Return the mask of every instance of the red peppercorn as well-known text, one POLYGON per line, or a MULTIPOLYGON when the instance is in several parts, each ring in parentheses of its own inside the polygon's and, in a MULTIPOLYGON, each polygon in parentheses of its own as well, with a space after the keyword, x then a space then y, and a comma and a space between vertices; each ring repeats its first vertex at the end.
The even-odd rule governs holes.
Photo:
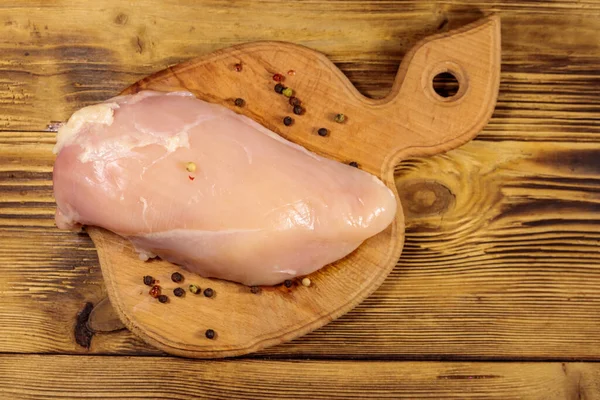
POLYGON ((154 285, 149 292, 150 296, 154 298, 158 298, 161 294, 161 290, 160 286, 156 285, 154 285))
POLYGON ((242 71, 243 67, 241 61, 240 63, 236 63, 234 66, 235 71, 240 72, 242 71))
POLYGON ((284 80, 284 76, 278 73, 274 74, 272 78, 273 78, 274 81, 279 82, 280 82, 284 80))

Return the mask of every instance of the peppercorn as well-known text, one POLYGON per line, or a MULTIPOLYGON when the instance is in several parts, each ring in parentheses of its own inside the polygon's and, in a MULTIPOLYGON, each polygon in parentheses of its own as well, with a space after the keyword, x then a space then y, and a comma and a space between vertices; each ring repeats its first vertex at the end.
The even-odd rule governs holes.
POLYGON ((182 297, 185 293, 184 289, 183 289, 179 287, 173 290, 173 294, 177 297, 182 297))
POLYGON ((280 94, 287 88, 283 85, 284 84, 279 83, 274 86, 275 93, 276 92, 280 94))
POLYGON ((279 82, 283 81, 284 79, 283 75, 282 75, 278 73, 277 73, 275 74, 274 74, 272 78, 273 78, 274 81, 279 82))
POLYGON ((318 135, 324 137, 326 137, 328 135, 329 131, 325 128, 319 128, 318 131, 318 135))
POLYGON ((283 122, 285 126, 289 126, 292 125, 293 121, 293 120, 290 116, 286 116, 283 120, 283 122))
POLYGON ((174 272, 171 276, 172 281, 176 283, 178 283, 182 282, 184 278, 183 275, 178 272, 174 272))
POLYGON ((291 96, 289 100, 289 104, 293 106, 297 106, 301 105, 301 100, 294 96, 291 96))
POLYGON ((346 118, 344 114, 340 113, 335 116, 334 121, 338 123, 342 123, 344 122, 346 118))
POLYGON ((302 285, 306 287, 309 287, 311 284, 311 280, 307 277, 306 277, 302 279, 302 285))
POLYGON ((156 285, 154 285, 149 292, 150 296, 154 298, 156 298, 160 296, 161 294, 161 290, 160 286, 156 285))
POLYGON ((210 288, 206 288, 208 289, 205 289, 203 293, 204 293, 204 296, 209 298, 214 296, 214 290, 210 288))
POLYGON ((292 286, 293 282, 290 280, 285 280, 284 282, 284 286, 288 288, 289 288, 292 286))
POLYGON ((239 107, 240 107, 244 106, 245 102, 245 100, 241 98, 236 98, 234 102, 235 105, 239 107))
POLYGON ((189 286, 189 291, 194 294, 198 294, 201 290, 200 287, 197 286, 193 284, 192 284, 190 285, 189 286))
POLYGON ((196 164, 193 162, 188 162, 186 165, 186 170, 189 172, 195 172, 196 170, 196 164))
POLYGON ((241 72, 243 68, 241 61, 240 63, 238 63, 234 64, 234 68, 237 72, 241 72))
POLYGON ((351 166, 357 168, 359 167, 359 164, 357 162, 353 161, 348 164, 351 166))
POLYGON ((293 90, 290 88, 285 88, 282 92, 283 95, 287 97, 291 97, 293 94, 293 90))
POLYGON ((153 285, 155 281, 153 277, 151 276, 144 276, 143 279, 144 284, 149 286, 153 285))
POLYGON ((293 109, 294 114, 298 115, 302 115, 304 112, 304 108, 298 105, 296 106, 294 106, 293 109))
POLYGON ((251 292, 251 293, 256 294, 260 293, 261 289, 259 286, 253 286, 250 288, 251 292))
POLYGON ((215 331, 212 329, 207 329, 205 333, 206 338, 210 339, 214 339, 216 335, 215 331))
POLYGON ((164 295, 160 295, 159 297, 158 295, 158 299, 160 303, 167 303, 168 301, 168 296, 164 295))

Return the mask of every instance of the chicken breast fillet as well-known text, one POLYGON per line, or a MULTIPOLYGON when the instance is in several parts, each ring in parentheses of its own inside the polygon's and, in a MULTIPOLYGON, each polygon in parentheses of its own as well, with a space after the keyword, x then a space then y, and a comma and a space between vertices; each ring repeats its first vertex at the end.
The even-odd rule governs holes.
POLYGON ((58 155, 53 170, 54 192, 57 204, 56 223, 59 228, 72 229, 84 225, 100 226, 131 240, 143 260, 156 255, 206 277, 215 277, 251 285, 272 285, 297 276, 306 275, 351 253, 366 239, 385 229, 395 217, 396 203, 393 193, 377 178, 356 168, 321 157, 284 139, 255 122, 222 106, 205 102, 186 92, 167 93, 144 91, 134 95, 121 96, 77 111, 59 131, 55 151, 58 155))

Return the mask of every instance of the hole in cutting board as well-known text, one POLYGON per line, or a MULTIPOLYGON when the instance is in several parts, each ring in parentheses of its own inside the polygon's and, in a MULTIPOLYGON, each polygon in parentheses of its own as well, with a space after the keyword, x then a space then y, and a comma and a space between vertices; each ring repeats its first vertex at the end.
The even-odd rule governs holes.
POLYGON ((434 76, 432 83, 433 89, 436 94, 444 98, 449 99, 453 97, 458 93, 460 86, 459 82, 455 75, 450 72, 441 72, 434 76))

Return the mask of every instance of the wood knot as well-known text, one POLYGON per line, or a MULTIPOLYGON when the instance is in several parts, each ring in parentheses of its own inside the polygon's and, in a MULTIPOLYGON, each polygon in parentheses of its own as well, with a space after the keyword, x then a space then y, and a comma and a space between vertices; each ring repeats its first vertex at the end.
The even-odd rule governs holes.
POLYGON ((419 181, 397 181, 397 188, 405 216, 420 217, 445 213, 454 203, 455 197, 447 187, 438 182, 418 180, 419 181))

